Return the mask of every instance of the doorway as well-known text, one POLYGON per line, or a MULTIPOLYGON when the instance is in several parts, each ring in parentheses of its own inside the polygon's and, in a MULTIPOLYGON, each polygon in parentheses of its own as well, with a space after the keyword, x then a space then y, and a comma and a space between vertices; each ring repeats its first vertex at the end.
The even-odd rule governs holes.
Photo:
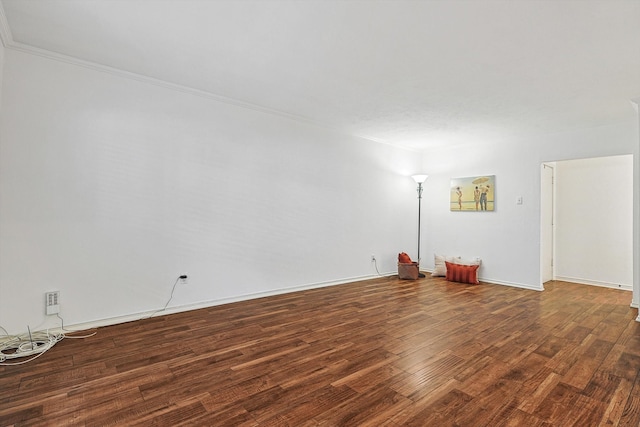
POLYGON ((541 281, 558 280, 628 290, 632 290, 633 282, 633 155, 616 156, 542 163, 541 171, 541 281))

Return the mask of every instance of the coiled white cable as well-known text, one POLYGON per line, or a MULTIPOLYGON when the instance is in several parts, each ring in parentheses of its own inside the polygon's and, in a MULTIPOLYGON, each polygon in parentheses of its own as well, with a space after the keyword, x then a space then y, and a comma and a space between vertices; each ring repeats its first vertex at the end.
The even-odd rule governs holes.
MULTIPOLYGON (((0 338, 0 366, 10 366, 23 364, 34 360, 39 357, 59 342, 66 338, 72 338, 76 339, 87 338, 94 336, 96 332, 80 336, 77 335, 73 336, 62 333, 51 333, 47 330, 46 332, 38 332, 19 335, 10 335, 1 325, 0 330, 4 331, 5 339, 0 338), (29 359, 17 362, 6 362, 6 361, 24 357, 30 357, 29 359)), ((152 312, 147 318, 151 317, 161 311, 165 311, 173 298, 175 289, 180 279, 186 279, 187 275, 181 275, 176 280, 172 288, 170 297, 162 309, 152 312)), ((70 331, 64 328, 64 320, 61 316, 57 314, 62 323, 61 330, 67 332, 81 332, 79 331, 70 331)))
MULTIPOLYGON (((42 355, 50 349, 57 343, 66 338, 87 338, 96 334, 96 332, 87 335, 79 336, 66 335, 63 333, 52 333, 48 331, 43 331, 18 335, 9 335, 5 328, 0 326, 0 330, 4 331, 4 337, 0 337, 0 366, 11 366, 24 364, 33 361, 42 355), (29 358, 25 360, 13 361, 19 358, 29 358)), ((58 315, 62 323, 62 330, 67 331, 64 326, 64 320, 58 315)), ((69 332, 80 332, 78 331, 68 331, 69 332)))
POLYGON ((4 340, 0 340, 0 366, 9 366, 27 363, 39 357, 64 338, 64 334, 56 334, 47 332, 35 332, 31 334, 13 335, 7 335, 4 340), (13 362, 5 363, 5 361, 27 357, 30 359, 17 362, 13 362))

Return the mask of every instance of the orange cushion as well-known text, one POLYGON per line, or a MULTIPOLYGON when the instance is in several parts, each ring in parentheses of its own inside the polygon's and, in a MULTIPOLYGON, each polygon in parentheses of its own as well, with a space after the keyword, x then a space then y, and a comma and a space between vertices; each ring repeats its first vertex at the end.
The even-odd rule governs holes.
POLYGON ((403 252, 398 254, 398 262, 401 263, 412 263, 412 261, 410 257, 407 253, 403 252))
POLYGON ((446 269, 446 280, 451 281, 472 284, 479 284, 477 276, 477 271, 480 265, 464 265, 456 264, 445 261, 446 269))

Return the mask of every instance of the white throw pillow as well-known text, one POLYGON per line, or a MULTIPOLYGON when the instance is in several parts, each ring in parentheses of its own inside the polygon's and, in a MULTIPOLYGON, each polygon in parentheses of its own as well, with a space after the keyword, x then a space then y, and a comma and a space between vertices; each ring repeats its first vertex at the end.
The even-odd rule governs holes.
POLYGON ((460 257, 452 257, 441 255, 434 254, 434 264, 435 266, 432 275, 433 277, 440 276, 446 276, 446 268, 445 261, 455 263, 460 260, 460 257))
POLYGON ((473 259, 463 259, 459 257, 453 260, 454 261, 447 260, 448 262, 452 262, 459 265, 481 265, 482 263, 482 259, 477 257, 473 259))

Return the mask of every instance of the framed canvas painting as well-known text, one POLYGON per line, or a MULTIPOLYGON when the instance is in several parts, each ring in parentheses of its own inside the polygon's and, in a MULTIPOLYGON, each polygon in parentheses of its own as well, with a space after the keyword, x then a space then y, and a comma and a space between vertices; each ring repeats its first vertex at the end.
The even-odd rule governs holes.
POLYGON ((450 210, 458 212, 466 211, 471 212, 486 212, 495 210, 495 175, 482 176, 457 178, 451 179, 450 210))

